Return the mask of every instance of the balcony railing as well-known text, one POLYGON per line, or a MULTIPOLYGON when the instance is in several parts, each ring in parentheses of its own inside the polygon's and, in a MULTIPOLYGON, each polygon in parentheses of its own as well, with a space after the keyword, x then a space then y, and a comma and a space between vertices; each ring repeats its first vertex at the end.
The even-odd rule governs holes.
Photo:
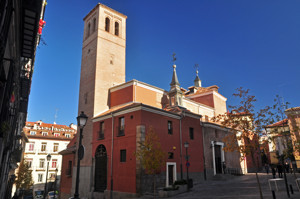
POLYGON ((34 154, 38 151, 35 149, 29 150, 31 149, 27 148, 26 147, 25 153, 30 154, 34 154))
POLYGON ((46 169, 45 163, 44 162, 44 167, 36 166, 31 168, 34 170, 39 171, 45 171, 46 169))
POLYGON ((124 136, 125 134, 125 125, 121 126, 118 126, 117 129, 118 135, 116 136, 124 136))
POLYGON ((72 177, 72 170, 73 169, 69 168, 65 170, 65 174, 70 177, 71 175, 72 177))
POLYGON ((40 155, 51 154, 58 154, 59 150, 58 148, 56 151, 52 150, 43 150, 43 151, 40 149, 29 150, 28 147, 25 151, 26 154, 36 154, 40 155))
POLYGON ((99 140, 104 139, 104 130, 100 131, 98 131, 98 138, 99 140))

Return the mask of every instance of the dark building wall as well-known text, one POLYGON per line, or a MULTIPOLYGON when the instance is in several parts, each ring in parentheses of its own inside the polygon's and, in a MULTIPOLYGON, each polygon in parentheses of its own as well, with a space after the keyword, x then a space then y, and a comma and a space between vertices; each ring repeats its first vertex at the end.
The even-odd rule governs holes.
MULTIPOLYGON (((228 132, 224 127, 224 129, 217 126, 212 125, 208 128, 207 125, 203 129, 204 137, 205 157, 205 161, 206 173, 208 178, 212 178, 214 174, 214 169, 213 162, 215 161, 213 158, 213 151, 212 142, 224 143, 226 145, 223 140, 230 132, 228 132)), ((241 172, 240 159, 240 155, 237 151, 233 152, 225 152, 224 150, 224 156, 226 168, 228 170, 232 169, 230 170, 234 171, 241 172)))
POLYGON ((18 163, 22 158, 23 143, 21 131, 24 126, 27 114, 27 108, 34 62, 36 46, 38 45, 38 39, 41 37, 37 35, 38 25, 41 16, 42 4, 42 0, 0 0, 0 88, 0 173, 0 198, 11 198, 11 188, 15 178, 14 173, 18 163), (24 36, 25 23, 31 23, 31 28, 26 28, 26 36, 24 36), (26 11, 30 10, 31 17, 28 21, 28 16, 26 11), (24 38, 30 38, 25 45, 24 38), (29 31, 31 35, 29 36, 29 31))

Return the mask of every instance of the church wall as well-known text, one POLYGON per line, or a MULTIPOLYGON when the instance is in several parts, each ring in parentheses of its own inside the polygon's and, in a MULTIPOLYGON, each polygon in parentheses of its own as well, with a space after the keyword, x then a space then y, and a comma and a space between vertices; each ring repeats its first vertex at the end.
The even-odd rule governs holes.
POLYGON ((127 87, 110 93, 110 107, 112 107, 123 104, 130 102, 133 102, 133 86, 129 86, 127 87))
POLYGON ((96 149, 100 144, 104 145, 107 151, 108 156, 107 169, 107 190, 110 190, 111 174, 111 157, 113 156, 113 189, 114 191, 123 192, 136 193, 136 159, 134 155, 136 148, 136 126, 140 124, 141 111, 135 111, 127 114, 115 116, 113 117, 114 123, 114 140, 113 155, 112 154, 112 120, 111 118, 100 121, 94 123, 93 140, 93 157, 95 157, 95 153, 96 149), (124 116, 125 120, 125 136, 118 136, 118 132, 119 118, 124 116), (104 139, 98 139, 98 132, 100 129, 100 122, 104 121, 105 126, 104 135, 104 139), (126 162, 120 162, 120 150, 124 149, 126 150, 126 162))
POLYGON ((215 106, 212 92, 211 94, 200 96, 192 98, 190 98, 190 99, 200 103, 214 108, 215 106))
POLYGON ((187 108, 188 110, 194 113, 199 114, 199 105, 193 104, 195 103, 190 103, 189 101, 183 100, 183 104, 182 102, 183 107, 187 108))
POLYGON ((215 116, 220 115, 218 114, 223 114, 227 112, 226 101, 225 101, 219 97, 215 95, 213 95, 214 104, 215 110, 215 116))
POLYGON ((135 94, 136 92, 135 101, 137 102, 141 102, 141 103, 149 105, 155 107, 160 108, 162 107, 160 102, 157 102, 157 97, 158 93, 152 90, 147 89, 139 86, 135 86, 135 94))
MULTIPOLYGON (((174 152, 174 159, 167 159, 166 162, 175 162, 177 170, 177 179, 179 180, 181 176, 180 175, 180 119, 171 118, 164 116, 157 115, 153 113, 148 112, 144 111, 142 115, 142 121, 145 126, 146 132, 148 131, 150 126, 153 126, 155 132, 159 135, 162 146, 165 152, 174 152), (168 130, 167 125, 168 121, 172 121, 173 127, 173 135, 168 134, 168 130)), ((184 177, 186 172, 186 163, 185 156, 186 152, 183 144, 185 141, 189 141, 189 146, 188 153, 190 157, 190 164, 189 171, 194 178, 194 182, 203 179, 201 178, 203 171, 203 155, 202 134, 199 120, 194 118, 184 117, 182 120, 182 127, 181 125, 182 134, 182 165, 184 177), (189 136, 189 129, 190 127, 194 128, 194 138, 192 141, 189 136)), ((166 172, 166 168, 164 166, 161 171, 166 172)))
MULTIPOLYGON (((118 192, 135 193, 137 192, 137 182, 141 182, 139 191, 144 191, 149 189, 149 184, 142 184, 151 180, 147 178, 147 175, 137 175, 137 163, 134 154, 136 150, 137 132, 137 128, 142 126, 146 135, 150 127, 153 127, 154 131, 158 134, 162 147, 165 152, 170 152, 174 153, 173 159, 166 159, 166 162, 172 162, 176 163, 177 179, 180 179, 180 125, 179 116, 174 115, 175 118, 155 113, 155 108, 151 112, 141 110, 118 115, 118 111, 114 113, 114 126, 114 141, 113 164, 113 171, 114 191, 118 192), (125 136, 117 136, 117 128, 120 116, 125 118, 125 136), (120 150, 126 149, 126 162, 120 162, 120 150), (172 121, 173 130, 173 134, 168 134, 168 121, 172 121), (137 180, 137 176, 139 176, 139 180, 137 180)), ((182 120, 182 144, 187 140, 190 144, 188 151, 190 158, 191 165, 189 171, 194 178, 194 182, 200 180, 201 176, 203 176, 203 158, 202 135, 199 118, 197 119, 186 116, 182 120), (190 127, 194 128, 194 138, 192 141, 189 136, 189 129, 190 127)), ((94 122, 93 141, 93 158, 95 155, 96 148, 102 143, 106 148, 108 156, 107 183, 107 190, 110 190, 110 169, 112 153, 111 145, 112 139, 112 119, 107 119, 94 122), (104 121, 105 125, 104 139, 99 139, 97 138, 100 127, 100 122, 104 121)), ((166 187, 166 164, 162 168, 162 172, 160 175, 158 187, 166 187)), ((186 172, 185 162, 185 149, 183 148, 182 160, 184 177, 186 172)))
POLYGON ((188 100, 183 100, 183 107, 187 108, 190 111, 196 114, 199 114, 203 116, 204 117, 206 115, 210 117, 213 117, 214 115, 214 109, 209 107, 204 107, 206 106, 201 105, 191 102, 188 100))

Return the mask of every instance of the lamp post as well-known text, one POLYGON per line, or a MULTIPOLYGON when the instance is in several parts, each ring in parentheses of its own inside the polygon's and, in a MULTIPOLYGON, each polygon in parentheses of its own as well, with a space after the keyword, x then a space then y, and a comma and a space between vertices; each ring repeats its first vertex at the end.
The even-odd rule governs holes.
POLYGON ((47 161, 47 167, 46 176, 46 180, 44 190, 44 199, 46 198, 46 194, 48 193, 46 193, 47 187, 47 181, 48 175, 49 163, 51 159, 51 155, 49 153, 46 157, 47 161))
POLYGON ((186 148, 186 161, 187 175, 187 189, 189 192, 189 175, 188 171, 189 165, 189 160, 188 151, 189 143, 187 141, 184 143, 184 147, 186 148))
POLYGON ((84 114, 83 110, 80 115, 77 117, 77 121, 78 125, 80 128, 79 142, 77 154, 78 155, 77 160, 77 165, 76 182, 75 191, 74 195, 74 199, 79 199, 79 192, 78 194, 79 183, 80 165, 80 161, 83 157, 83 152, 84 154, 82 143, 82 135, 83 129, 86 124, 88 117, 84 114))
POLYGON ((55 171, 56 171, 55 179, 54 188, 54 199, 55 199, 56 195, 56 191, 57 181, 57 176, 58 170, 57 167, 55 171))

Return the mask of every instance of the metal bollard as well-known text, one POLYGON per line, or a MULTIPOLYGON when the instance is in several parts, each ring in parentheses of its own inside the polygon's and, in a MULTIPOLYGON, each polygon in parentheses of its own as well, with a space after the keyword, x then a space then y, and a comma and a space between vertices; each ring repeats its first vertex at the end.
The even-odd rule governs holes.
POLYGON ((273 189, 272 192, 273 199, 276 199, 275 191, 273 189))
POLYGON ((291 194, 294 194, 292 185, 290 183, 290 188, 291 194))

